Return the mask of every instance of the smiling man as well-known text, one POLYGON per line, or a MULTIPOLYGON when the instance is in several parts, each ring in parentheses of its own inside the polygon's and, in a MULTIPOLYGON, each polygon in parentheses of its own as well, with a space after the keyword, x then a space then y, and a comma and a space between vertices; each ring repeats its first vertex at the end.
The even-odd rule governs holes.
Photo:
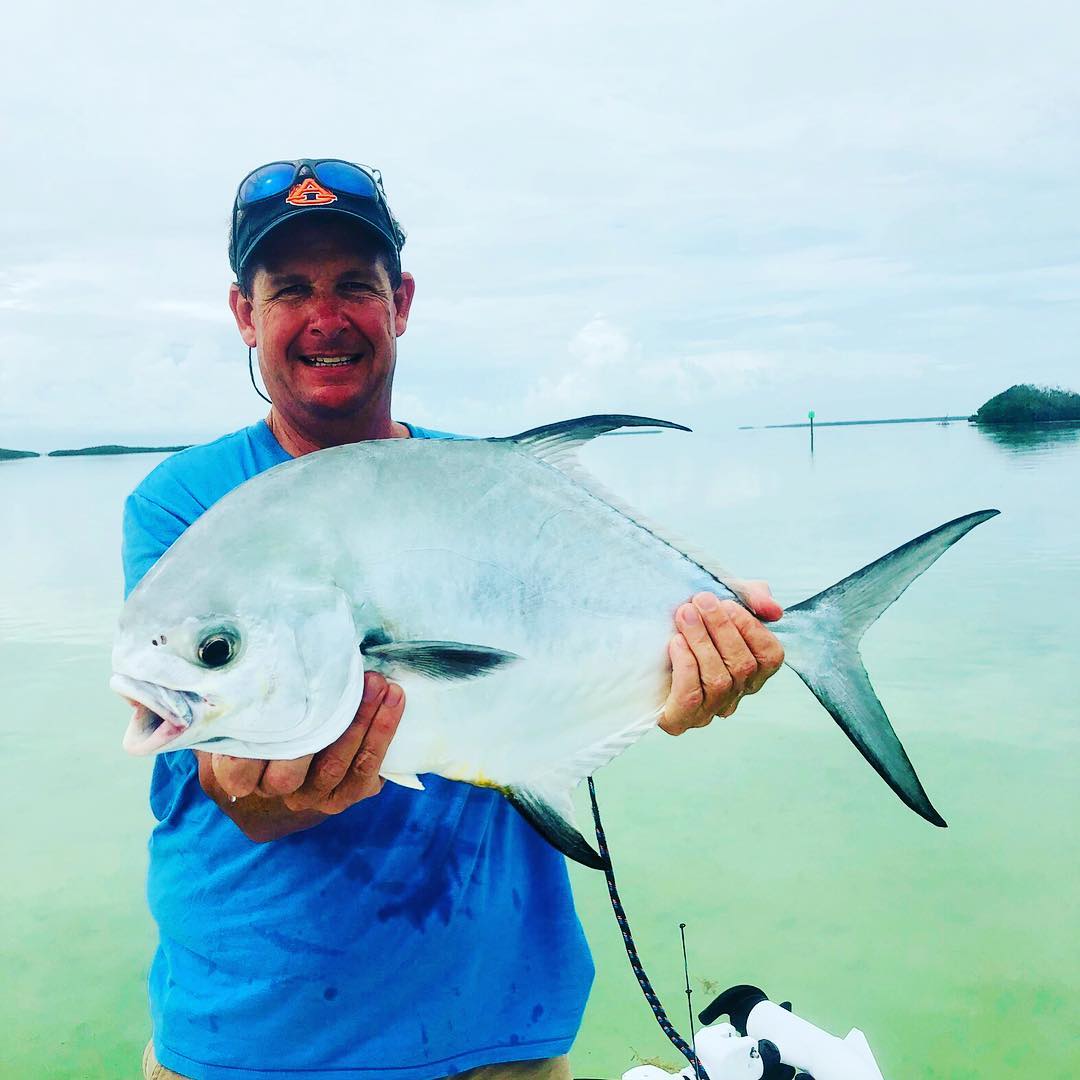
MULTIPOLYGON (((425 792, 381 783, 378 770, 406 706, 401 689, 370 673, 356 718, 341 738, 318 754, 291 761, 253 761, 184 750, 156 758, 150 802, 158 823, 151 836, 148 898, 161 935, 148 983, 154 1032, 143 1059, 148 1080, 179 1076, 202 1080, 337 1080, 384 1077, 424 1080, 454 1075, 486 1080, 570 1077, 567 1053, 577 1032, 592 977, 592 963, 573 906, 565 863, 498 793, 425 775, 425 792)), ((305 160, 264 165, 242 181, 234 207, 229 259, 237 278, 229 299, 242 339, 257 355, 272 405, 266 420, 163 461, 127 500, 123 563, 129 592, 166 549, 211 505, 245 480, 292 457, 348 442, 384 438, 453 438, 392 419, 391 398, 398 338, 405 332, 416 286, 399 262, 404 235, 390 211, 377 173, 341 160, 305 160)), ((669 651, 673 676, 661 726, 675 734, 733 712, 742 695, 757 691, 783 660, 779 642, 741 606, 702 593, 678 608, 669 651)), ((763 586, 751 583, 745 591, 763 619, 781 614, 763 586)), ((370 507, 371 514, 394 514, 389 505, 370 507)))

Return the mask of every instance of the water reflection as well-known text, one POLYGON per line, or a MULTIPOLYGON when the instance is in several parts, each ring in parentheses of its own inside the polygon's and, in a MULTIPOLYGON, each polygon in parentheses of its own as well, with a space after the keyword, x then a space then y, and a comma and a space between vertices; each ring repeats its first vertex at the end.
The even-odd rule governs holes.
POLYGON ((1080 440, 1080 421, 1024 424, 974 425, 980 434, 1008 452, 1016 454, 1038 453, 1061 448, 1080 440))

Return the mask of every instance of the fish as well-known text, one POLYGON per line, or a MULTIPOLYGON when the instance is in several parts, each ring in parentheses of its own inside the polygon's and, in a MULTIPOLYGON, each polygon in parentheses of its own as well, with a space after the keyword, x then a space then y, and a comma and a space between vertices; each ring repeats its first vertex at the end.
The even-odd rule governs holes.
MULTIPOLYGON (((315 753, 340 737, 358 709, 366 670, 401 683, 408 705, 381 767, 385 780, 422 791, 424 773, 499 790, 558 850, 582 864, 601 869, 606 863, 576 827, 571 795, 578 784, 658 726, 671 677, 667 651, 675 608, 702 590, 746 604, 736 579, 620 502, 583 469, 577 451, 593 438, 626 428, 690 430, 669 420, 609 413, 562 421, 510 436, 463 440, 377 440, 328 448, 282 463, 238 486, 195 521, 147 573, 123 606, 115 636, 110 687, 135 707, 123 748, 141 756, 192 748, 272 761, 315 753)), ((864 632, 909 584, 970 530, 999 513, 989 508, 944 523, 788 609, 771 628, 785 649, 785 660, 905 805, 936 826, 947 824, 931 803, 867 675, 857 647, 864 632)))

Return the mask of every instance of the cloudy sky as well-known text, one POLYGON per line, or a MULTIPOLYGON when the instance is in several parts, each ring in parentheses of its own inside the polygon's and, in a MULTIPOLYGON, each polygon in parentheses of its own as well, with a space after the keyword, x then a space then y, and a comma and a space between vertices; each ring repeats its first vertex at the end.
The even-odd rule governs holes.
POLYGON ((100 439, 198 440, 252 421, 263 409, 247 382, 246 356, 227 311, 226 233, 234 187, 249 168, 280 157, 341 156, 381 167, 395 211, 410 233, 404 260, 419 280, 413 319, 399 350, 397 417, 469 432, 503 431, 589 411, 640 411, 716 428, 799 419, 813 406, 821 419, 964 413, 1016 380, 1080 386, 1080 16, 1070 3, 900 2, 516 3, 341 4, 297 2, 80 5, 38 0, 6 14, 0 140, 5 195, 0 200, 0 445, 46 448, 100 439))

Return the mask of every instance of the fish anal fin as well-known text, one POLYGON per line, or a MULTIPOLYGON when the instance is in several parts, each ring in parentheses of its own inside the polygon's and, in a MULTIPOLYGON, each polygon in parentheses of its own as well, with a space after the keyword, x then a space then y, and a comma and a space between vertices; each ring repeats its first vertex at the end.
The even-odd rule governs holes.
POLYGON ((435 679, 454 681, 474 678, 488 674, 509 663, 521 659, 517 654, 486 646, 450 641, 422 640, 405 640, 362 647, 365 656, 372 662, 372 669, 392 675, 395 668, 408 670, 435 679))
POLYGON ((568 794, 563 798, 551 799, 544 794, 526 787, 509 787, 503 790, 508 800, 544 839, 567 857, 591 869, 606 869, 608 864, 577 829, 572 817, 572 805, 568 794))
POLYGON ((545 774, 542 787, 545 791, 566 789, 571 791, 587 776, 591 776, 600 768, 608 764, 641 738, 657 727, 662 710, 658 708, 641 715, 623 728, 584 748, 576 755, 545 774))
POLYGON ((571 793, 584 777, 593 773, 657 726, 659 708, 637 718, 621 730, 589 746, 557 767, 523 782, 499 787, 508 799, 545 839, 569 858, 591 868, 606 869, 606 863, 583 837, 574 823, 575 817, 571 793))

